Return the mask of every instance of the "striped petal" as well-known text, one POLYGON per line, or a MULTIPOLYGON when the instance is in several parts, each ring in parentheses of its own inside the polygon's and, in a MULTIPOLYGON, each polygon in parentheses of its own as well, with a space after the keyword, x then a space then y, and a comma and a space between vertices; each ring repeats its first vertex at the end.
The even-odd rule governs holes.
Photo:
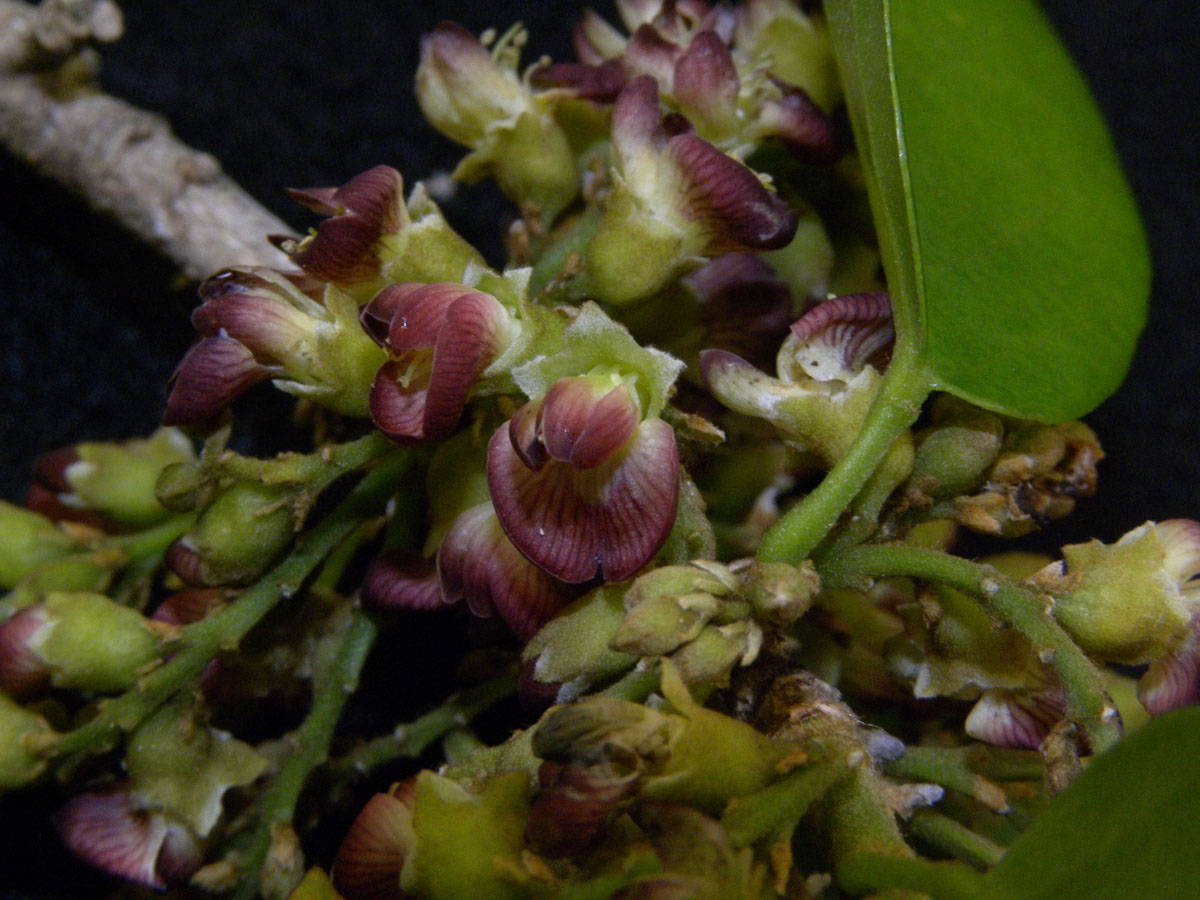
POLYGON ((1035 693, 1002 689, 989 689, 984 692, 969 714, 964 726, 967 734, 979 740, 999 747, 1037 749, 1053 728, 1065 716, 1066 708, 1065 698, 1061 691, 1044 691, 1035 693))
POLYGON ((238 341, 222 336, 203 338, 192 345, 180 363, 172 378, 170 391, 162 421, 164 425, 195 425, 211 420, 249 388, 271 376, 270 370, 259 363, 248 348, 238 341))
POLYGON ((595 468, 578 469, 566 462, 551 460, 537 472, 530 470, 512 447, 508 422, 496 431, 488 445, 488 478, 497 516, 513 544, 540 568, 567 582, 580 583, 601 575, 607 582, 627 579, 649 562, 665 540, 674 522, 679 488, 679 462, 673 429, 659 419, 643 421, 622 451, 595 468))
POLYGON ((534 565, 514 547, 497 520, 491 503, 485 503, 467 510, 455 520, 439 548, 437 567, 442 594, 450 603, 464 598, 474 614, 485 617, 496 613, 519 638, 526 641, 571 598, 568 589, 534 565))
POLYGON ((290 252, 297 264, 307 273, 324 281, 340 284, 353 284, 371 280, 380 273, 376 246, 381 238, 400 229, 405 222, 401 175, 388 166, 378 166, 362 173, 340 188, 295 189, 288 192, 291 197, 319 214, 330 216, 318 227, 316 235, 302 241, 290 252))
POLYGON ((332 871, 332 881, 339 894, 347 900, 404 900, 409 896, 400 887, 400 874, 406 859, 416 842, 412 803, 391 794, 378 793, 370 799, 356 818, 338 849, 332 871))

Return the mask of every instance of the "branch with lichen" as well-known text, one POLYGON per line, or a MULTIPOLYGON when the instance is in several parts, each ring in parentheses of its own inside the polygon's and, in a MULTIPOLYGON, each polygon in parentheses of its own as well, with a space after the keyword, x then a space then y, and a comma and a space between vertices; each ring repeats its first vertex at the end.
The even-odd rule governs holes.
POLYGON ((109 0, 76 1, 46 0, 36 7, 18 0, 0 2, 0 143, 19 159, 84 199, 91 207, 112 218, 174 262, 188 278, 198 280, 230 265, 283 265, 285 258, 265 241, 266 234, 288 233, 291 229, 236 185, 212 156, 189 147, 173 135, 165 119, 99 91, 96 85, 98 59, 89 44, 117 40, 124 30, 119 9, 109 0))

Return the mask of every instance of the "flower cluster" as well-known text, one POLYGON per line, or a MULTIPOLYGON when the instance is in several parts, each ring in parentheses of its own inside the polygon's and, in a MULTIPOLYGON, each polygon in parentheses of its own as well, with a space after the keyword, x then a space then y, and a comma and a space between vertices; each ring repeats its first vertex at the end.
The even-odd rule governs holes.
POLYGON ((1200 700, 1200 522, 1148 522, 1115 542, 1067 545, 1060 561, 1017 551, 970 561, 950 554, 959 533, 1016 538, 1066 514, 1095 488, 1100 445, 1082 422, 1028 422, 945 395, 923 412, 896 384, 935 381, 913 361, 912 297, 887 293, 852 146, 833 124, 841 95, 822 13, 788 0, 709 5, 701 0, 617 0, 624 32, 589 11, 574 32, 578 61, 520 66, 524 29, 478 37, 448 22, 423 39, 415 91, 432 126, 468 150, 453 179, 493 178, 515 207, 505 266, 494 266, 456 232, 419 182, 405 195, 400 173, 379 165, 338 186, 289 192, 321 221, 304 236, 273 236, 292 266, 225 269, 200 284, 193 343, 173 375, 161 429, 142 441, 78 444, 39 459, 26 505, 0 504, 0 791, 58 777, 66 797, 54 820, 67 848, 102 870, 143 887, 302 900, 808 897, 895 893, 857 880, 855 863, 878 858, 982 896, 960 870, 913 858, 910 834, 942 855, 988 865, 1046 800, 1128 725, 1200 700), (246 455, 234 415, 266 381, 293 397, 312 443, 265 459, 246 455), (304 875, 309 822, 369 795, 332 860, 304 875), (464 686, 431 711, 407 692, 452 672, 464 686), (397 726, 401 707, 421 714, 397 726))

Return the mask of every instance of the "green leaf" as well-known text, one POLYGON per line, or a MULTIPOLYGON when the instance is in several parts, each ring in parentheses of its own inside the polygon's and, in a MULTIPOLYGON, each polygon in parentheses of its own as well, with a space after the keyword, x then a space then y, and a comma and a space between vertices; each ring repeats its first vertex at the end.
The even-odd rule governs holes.
POLYGON ((1154 720, 1098 759, 1061 795, 1057 797, 984 880, 993 888, 988 895, 1021 900, 1190 900, 1200 891, 1200 821, 1196 814, 1200 788, 1200 708, 1191 707, 1154 720))
POLYGON ((1088 412, 1119 386, 1144 320, 1150 262, 1139 218, 1105 126, 1082 78, 1034 0, 827 0, 826 7, 855 132, 864 163, 897 320, 898 353, 921 358, 932 385, 993 410, 1042 421, 1063 421, 1088 412))

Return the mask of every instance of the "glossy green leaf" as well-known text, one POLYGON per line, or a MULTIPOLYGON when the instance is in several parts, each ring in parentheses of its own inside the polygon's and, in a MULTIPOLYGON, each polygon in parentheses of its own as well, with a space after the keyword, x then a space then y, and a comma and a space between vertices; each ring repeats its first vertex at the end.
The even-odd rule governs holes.
POLYGON ((826 6, 855 132, 865 166, 896 315, 900 350, 922 357, 932 385, 994 410, 1043 421, 1064 421, 1088 412, 1113 391, 1123 378, 1144 320, 1150 262, 1139 218, 1102 119, 1081 77, 1034 0, 827 0, 826 6))
POLYGON ((1056 798, 985 879, 993 895, 1010 900, 1191 900, 1200 895, 1200 815, 1200 708, 1192 707, 1155 720, 1100 757, 1061 795, 1056 798))

